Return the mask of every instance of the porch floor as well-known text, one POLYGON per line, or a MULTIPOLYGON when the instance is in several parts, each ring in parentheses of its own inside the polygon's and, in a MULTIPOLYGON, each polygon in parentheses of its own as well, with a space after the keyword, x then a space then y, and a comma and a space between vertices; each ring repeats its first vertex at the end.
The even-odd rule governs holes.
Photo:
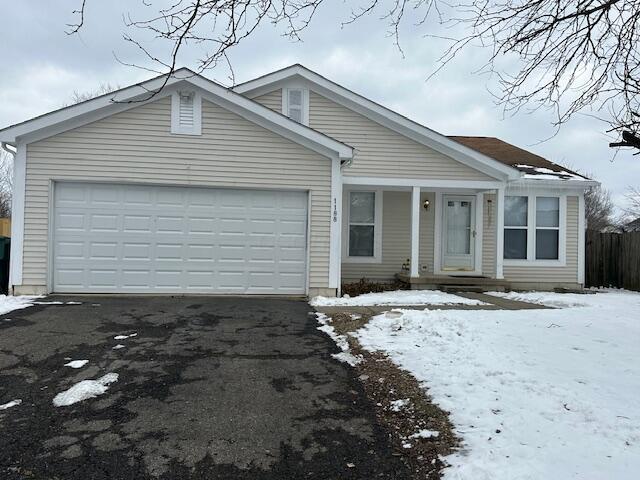
POLYGON ((463 276, 423 274, 418 277, 411 277, 405 272, 396 274, 397 280, 410 286, 411 289, 436 289, 446 291, 457 291, 462 292, 467 291, 474 292, 497 291, 505 291, 510 289, 510 284, 507 280, 502 280, 481 276, 463 276))

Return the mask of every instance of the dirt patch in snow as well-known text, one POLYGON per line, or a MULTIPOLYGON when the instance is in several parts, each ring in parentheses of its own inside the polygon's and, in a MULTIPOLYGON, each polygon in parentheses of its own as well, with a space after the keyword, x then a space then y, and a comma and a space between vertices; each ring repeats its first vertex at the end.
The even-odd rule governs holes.
POLYGON ((367 395, 375 407, 377 420, 390 434, 396 455, 402 456, 412 472, 414 478, 433 480, 441 479, 441 471, 446 465, 441 458, 452 453, 459 446, 459 440, 454 433, 448 413, 433 403, 426 391, 412 375, 396 366, 384 354, 368 352, 361 347, 356 339, 348 335, 366 324, 371 317, 364 315, 356 318, 352 315, 344 313, 331 314, 331 323, 337 334, 347 336, 352 355, 360 356, 363 360, 354 367, 367 395), (424 436, 423 432, 431 432, 424 436))

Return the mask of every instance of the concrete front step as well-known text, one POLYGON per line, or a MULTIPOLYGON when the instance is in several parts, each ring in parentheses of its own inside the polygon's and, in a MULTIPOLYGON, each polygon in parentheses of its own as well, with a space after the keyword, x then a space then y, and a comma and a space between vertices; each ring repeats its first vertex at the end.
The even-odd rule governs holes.
POLYGON ((405 273, 396 274, 396 277, 399 281, 407 285, 413 290, 423 290, 436 289, 452 293, 461 292, 479 292, 498 291, 503 292, 510 289, 510 283, 504 280, 495 279, 481 276, 458 276, 436 275, 422 275, 418 277, 410 277, 405 273))

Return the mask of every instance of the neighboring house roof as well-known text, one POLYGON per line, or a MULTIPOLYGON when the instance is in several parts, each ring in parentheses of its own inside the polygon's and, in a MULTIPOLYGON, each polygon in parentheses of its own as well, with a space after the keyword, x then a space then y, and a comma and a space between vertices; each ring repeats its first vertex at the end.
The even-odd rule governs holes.
POLYGON ((468 136, 448 136, 452 139, 469 147, 479 151, 505 164, 516 168, 522 172, 533 177, 540 176, 548 176, 563 179, 588 179, 586 177, 548 160, 540 156, 494 137, 468 136))
POLYGON ((322 95, 384 126, 450 157, 460 162, 497 178, 503 178, 514 180, 521 178, 521 173, 516 169, 487 155, 480 151, 468 147, 381 105, 346 88, 299 64, 295 64, 238 85, 232 88, 236 91, 254 98, 262 94, 266 93, 291 80, 300 80, 308 82, 313 85, 313 90, 322 95))
POLYGON ((624 225, 623 230, 626 232, 640 232, 640 217, 636 219, 629 222, 624 225))
POLYGON ((353 159, 353 147, 299 123, 248 98, 216 83, 186 68, 180 68, 166 82, 167 92, 162 91, 158 96, 147 99, 152 91, 161 88, 166 79, 164 75, 73 105, 59 109, 23 122, 15 124, 0 130, 0 142, 14 145, 21 138, 28 137, 30 141, 59 133, 143 104, 169 94, 172 87, 178 88, 185 83, 198 87, 204 98, 215 102, 219 105, 291 140, 326 155, 336 155, 343 160, 353 159))

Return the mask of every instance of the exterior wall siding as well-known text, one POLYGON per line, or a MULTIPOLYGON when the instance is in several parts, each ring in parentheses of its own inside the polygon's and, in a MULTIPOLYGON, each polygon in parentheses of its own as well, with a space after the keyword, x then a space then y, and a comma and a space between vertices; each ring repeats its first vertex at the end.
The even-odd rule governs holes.
POLYGON ((330 160, 212 103, 202 100, 202 136, 170 135, 170 98, 164 98, 28 145, 27 150, 23 286, 38 287, 32 290, 41 290, 47 286, 48 264, 48 234, 51 215, 49 209, 51 181, 131 182, 144 184, 248 188, 275 188, 308 190, 311 198, 309 269, 309 288, 322 289, 328 287, 331 168, 330 160))
MULTIPOLYGON (((356 281, 364 277, 376 281, 392 281, 397 273, 401 272, 402 266, 410 257, 410 238, 411 192, 385 191, 383 195, 382 218, 382 257, 380 263, 351 263, 347 261, 342 261, 342 281, 347 283, 356 281)), ((433 265, 434 205, 435 197, 433 193, 421 193, 421 202, 429 198, 432 207, 427 211, 421 208, 420 221, 420 271, 433 273, 433 265)), ((343 238, 344 243, 349 240, 347 238, 343 238)), ((344 210, 349 205, 343 205, 344 210)), ((345 222, 347 217, 345 213, 345 222)))
POLYGON ((483 232, 482 241, 483 245, 482 252, 482 274, 491 278, 495 277, 496 256, 496 215, 495 200, 496 196, 492 194, 484 194, 483 205, 483 232))
POLYGON ((278 89, 273 91, 254 98, 253 100, 256 101, 266 107, 278 112, 278 113, 282 113, 282 89, 278 89))
POLYGON ((356 148, 356 155, 351 166, 343 170, 343 175, 350 176, 458 180, 494 180, 484 174, 414 141, 314 92, 310 92, 309 119, 309 126, 356 148))
MULTIPOLYGON (((309 126, 336 139, 354 147, 356 151, 356 156, 351 166, 343 170, 343 175, 350 176, 437 179, 442 180, 456 179, 461 180, 495 180, 478 171, 408 138, 371 120, 366 117, 310 90, 309 99, 309 126)), ((259 96, 253 100, 281 113, 282 105, 281 88, 259 96)))

